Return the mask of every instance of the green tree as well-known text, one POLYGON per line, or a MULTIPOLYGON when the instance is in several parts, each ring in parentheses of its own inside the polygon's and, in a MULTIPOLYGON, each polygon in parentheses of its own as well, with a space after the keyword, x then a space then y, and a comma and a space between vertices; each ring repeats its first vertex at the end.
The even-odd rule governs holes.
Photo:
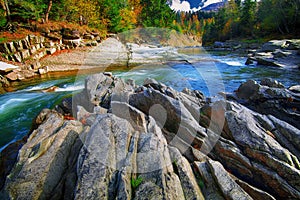
POLYGON ((263 0, 259 3, 258 14, 258 24, 260 31, 267 35, 267 34, 277 32, 283 34, 289 34, 293 33, 295 34, 299 33, 300 27, 300 18, 299 14, 300 10, 300 0, 263 0))
POLYGON ((175 18, 175 14, 168 5, 166 0, 141 0, 141 3, 143 7, 143 9, 141 13, 141 24, 142 24, 146 27, 171 27, 175 18))
POLYGON ((242 35, 253 35, 254 33, 254 26, 256 22, 256 4, 257 4, 256 0, 246 0, 242 3, 241 14, 241 19, 240 19, 242 35))
POLYGON ((16 21, 25 21, 25 22, 29 20, 38 20, 42 18, 45 12, 45 10, 47 7, 47 2, 44 0, 11 0, 13 1, 9 1, 9 6, 11 9, 11 17, 16 21))
POLYGON ((7 23, 5 22, 10 22, 11 19, 10 16, 11 15, 9 6, 8 1, 9 0, 1 0, 1 3, 3 11, 1 17, 1 23, 3 26, 7 23))

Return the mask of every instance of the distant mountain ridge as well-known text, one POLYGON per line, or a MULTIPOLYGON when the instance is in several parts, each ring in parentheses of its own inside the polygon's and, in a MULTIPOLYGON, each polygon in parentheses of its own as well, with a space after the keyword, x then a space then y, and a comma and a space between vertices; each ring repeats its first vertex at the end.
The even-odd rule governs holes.
POLYGON ((226 5, 227 1, 223 1, 223 2, 214 3, 207 6, 203 8, 201 8, 202 11, 209 12, 214 12, 218 11, 218 10, 226 5))
POLYGON ((216 2, 220 0, 168 0, 168 3, 172 9, 177 11, 181 11, 190 12, 188 11, 195 12, 199 10, 200 10, 208 12, 215 12, 217 11, 225 5, 228 1, 229 0, 221 0, 222 1, 220 2, 216 2))

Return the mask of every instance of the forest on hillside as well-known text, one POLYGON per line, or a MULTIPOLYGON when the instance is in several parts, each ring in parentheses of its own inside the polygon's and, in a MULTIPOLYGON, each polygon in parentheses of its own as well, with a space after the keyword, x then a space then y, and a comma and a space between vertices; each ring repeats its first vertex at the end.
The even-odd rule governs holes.
POLYGON ((256 39, 261 38, 272 39, 272 37, 278 38, 285 37, 299 37, 300 31, 300 0, 263 0, 259 1, 253 0, 231 0, 226 3, 224 7, 217 12, 207 12, 199 11, 192 13, 181 12, 176 14, 176 24, 175 28, 179 31, 186 33, 197 34, 202 37, 204 43, 208 43, 217 40, 225 41, 226 40, 239 38, 248 39, 256 39))
POLYGON ((260 0, 259 2, 255 0, 232 0, 227 2, 224 7, 217 12, 205 12, 201 11, 195 12, 173 12, 168 5, 172 2, 168 0, 81 0, 74 1, 72 0, 1 0, 0 19, 0 28, 5 29, 8 24, 17 23, 29 24, 33 22, 46 23, 50 20, 53 21, 63 21, 69 23, 76 23, 109 32, 116 33, 139 27, 162 27, 174 29, 182 33, 202 37, 204 42, 209 42, 217 40, 226 40, 236 38, 251 38, 270 37, 270 35, 280 36, 281 35, 294 37, 300 34, 300 0, 260 0))

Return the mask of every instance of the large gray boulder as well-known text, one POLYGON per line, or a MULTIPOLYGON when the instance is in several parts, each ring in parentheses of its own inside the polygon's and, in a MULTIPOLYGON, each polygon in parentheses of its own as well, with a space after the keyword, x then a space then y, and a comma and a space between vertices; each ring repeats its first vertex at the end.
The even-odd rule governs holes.
POLYGON ((282 88, 282 84, 276 82, 271 80, 266 80, 259 84, 253 80, 249 80, 241 85, 236 92, 237 97, 239 102, 257 112, 264 114, 270 114, 291 124, 299 129, 300 127, 299 121, 300 111, 300 97, 299 93, 294 93, 293 90, 282 88))
MULTIPOLYGON (((63 101, 64 108, 73 112, 62 112, 46 109, 41 112, 34 121, 31 133, 28 137, 4 150, 7 156, 1 155, 0 165, 5 170, 0 170, 1 186, 1 199, 200 199, 300 199, 300 179, 300 137, 298 128, 270 114, 260 114, 236 102, 222 100, 213 103, 207 102, 201 92, 184 89, 181 93, 154 80, 148 79, 143 86, 135 86, 113 76, 109 73, 88 76, 85 83, 85 89, 74 97, 72 103, 68 100, 63 101), (70 118, 70 114, 76 115, 76 119, 70 118)), ((290 91, 280 88, 280 84, 270 80, 264 80, 262 86, 251 80, 240 87, 236 99, 249 104, 262 98, 279 97, 294 94, 290 91)))
POLYGON ((76 172, 75 174, 77 156, 82 145, 79 135, 82 131, 82 124, 76 121, 64 121, 61 115, 55 112, 51 112, 47 114, 46 119, 37 129, 33 131, 22 148, 20 149, 17 161, 9 176, 6 178, 5 191, 3 195, 10 199, 57 199, 62 198, 66 199, 73 198, 73 189, 76 183, 76 172))

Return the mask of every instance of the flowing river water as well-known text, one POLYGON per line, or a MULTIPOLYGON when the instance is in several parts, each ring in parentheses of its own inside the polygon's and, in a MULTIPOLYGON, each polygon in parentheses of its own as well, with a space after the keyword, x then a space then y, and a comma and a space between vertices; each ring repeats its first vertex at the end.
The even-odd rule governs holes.
MULTIPOLYGON (((180 51, 180 53, 195 57, 193 59, 198 61, 192 64, 185 62, 173 62, 162 64, 151 64, 143 65, 127 69, 126 67, 106 69, 113 72, 114 75, 126 79, 130 78, 135 80, 137 84, 142 84, 144 79, 148 77, 153 78, 180 91, 185 87, 202 91, 207 96, 213 96, 222 91, 232 92, 238 88, 241 83, 249 79, 260 80, 267 77, 275 79, 281 82, 287 87, 294 85, 300 84, 300 70, 296 69, 281 69, 272 67, 260 66, 248 66, 244 65, 246 58, 238 55, 223 53, 212 53, 208 55, 193 49, 189 49, 180 51)), ((80 91, 84 86, 84 79, 86 75, 74 73, 54 73, 41 78, 34 79, 15 86, 15 91, 0 95, 0 151, 10 143, 19 139, 26 135, 30 129, 34 117, 44 108, 52 108, 57 104, 65 97, 70 96, 74 92, 80 91), (59 88, 54 92, 43 92, 42 90, 56 85, 59 88)))

